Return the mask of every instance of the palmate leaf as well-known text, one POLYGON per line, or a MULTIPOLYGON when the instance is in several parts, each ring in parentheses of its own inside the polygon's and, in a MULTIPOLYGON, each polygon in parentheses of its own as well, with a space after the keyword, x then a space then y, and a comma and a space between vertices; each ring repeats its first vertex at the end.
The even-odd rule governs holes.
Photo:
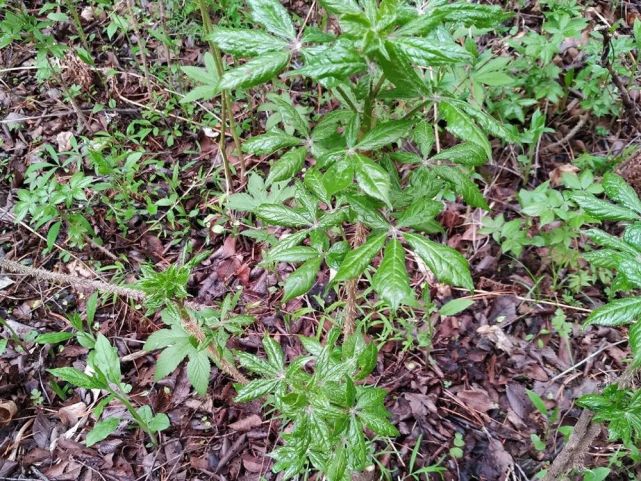
POLYGON ((393 311, 396 311, 401 304, 406 304, 411 305, 415 302, 413 298, 413 293, 409 283, 409 278, 405 263, 405 252, 401 244, 397 239, 389 240, 385 249, 383 259, 372 281, 373 286, 377 293, 389 304, 393 311))
POLYGON ((219 84, 219 88, 224 90, 240 88, 249 88, 265 82, 271 79, 284 69, 289 61, 289 53, 280 51, 266 53, 247 62, 239 66, 225 72, 219 84))
POLYGON ((634 297, 615 300, 593 311, 588 317, 586 321, 587 324, 593 324, 609 326, 616 326, 632 322, 638 322, 641 317, 641 297, 634 297))
POLYGON ((275 105, 281 115, 283 124, 290 126, 300 133, 304 137, 309 137, 309 126, 307 121, 295 107, 292 103, 281 96, 271 93, 266 96, 270 102, 275 105))
POLYGON ((264 396, 274 391, 280 382, 278 379, 257 379, 249 382, 241 387, 235 400, 240 403, 247 402, 264 396))
POLYGON ((386 232, 381 234, 371 235, 364 244, 353 250, 348 253, 335 276, 332 282, 340 282, 360 276, 365 269, 369 266, 372 259, 380 250, 383 246, 387 236, 386 232))
POLYGON ((439 281, 473 290, 474 286, 469 270, 468 264, 464 257, 457 251, 447 246, 434 242, 416 234, 404 233, 404 238, 416 253, 433 273, 439 281))
POLYGON ((288 44, 284 41, 267 33, 257 30, 235 29, 216 27, 208 38, 216 44, 223 51, 241 57, 252 57, 279 50, 284 50, 288 44))

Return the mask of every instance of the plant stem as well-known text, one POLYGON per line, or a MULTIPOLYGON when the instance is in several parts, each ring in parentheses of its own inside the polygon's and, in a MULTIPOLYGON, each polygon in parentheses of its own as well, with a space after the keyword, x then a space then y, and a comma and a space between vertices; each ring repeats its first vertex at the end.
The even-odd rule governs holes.
MULTIPOLYGON (((235 381, 242 384, 246 384, 248 380, 237 368, 223 357, 218 351, 216 347, 210 343, 208 346, 208 354, 210 358, 218 368, 230 377, 235 381)), ((206 340, 206 336, 198 324, 197 324, 192 320, 188 310, 184 305, 180 304, 178 306, 183 323, 187 330, 201 343, 206 340)))
MULTIPOLYGON (((61 274, 26 266, 14 261, 0 258, 0 269, 33 277, 40 280, 49 281, 61 284, 68 284, 80 290, 90 289, 119 295, 142 302, 146 299, 145 293, 136 289, 119 286, 105 282, 88 280, 65 274, 61 274)), ((237 382, 243 384, 248 382, 247 378, 234 366, 221 356, 211 345, 209 351, 209 356, 219 368, 237 382)), ((200 341, 204 340, 206 336, 197 324, 193 323, 187 313, 185 307, 196 308, 201 306, 188 303, 184 303, 182 314, 185 329, 200 341)))
POLYGON ((337 92, 341 95, 350 108, 356 113, 359 113, 358 109, 356 106, 349 97, 342 87, 343 86, 337 85, 336 88, 337 92))
POLYGON ((71 0, 65 0, 66 7, 69 12, 70 13, 84 49, 90 53, 90 49, 87 38, 86 34, 82 26, 77 10, 73 4, 71 0))
POLYGON ((385 76, 386 75, 382 74, 378 81, 374 86, 370 88, 370 92, 364 103, 363 126, 363 133, 367 132, 372 128, 373 118, 373 109, 375 100, 385 80, 385 76))
MULTIPOLYGON (((240 168, 240 176, 241 184, 245 183, 246 168, 236 124, 231 106, 231 102, 227 91, 223 90, 221 93, 222 112, 221 113, 222 129, 223 134, 221 138, 224 140, 224 134, 227 122, 229 125, 229 130, 232 136, 237 156, 238 156, 240 168)), ((217 73, 220 79, 224 74, 224 66, 221 53, 217 46, 208 38, 208 43, 209 43, 211 52, 215 62, 217 73)), ((207 8, 206 0, 199 0, 199 4, 205 35, 208 37, 212 29, 212 25, 207 8)), ((227 164, 225 168, 229 170, 229 163, 223 148, 223 163, 227 164)))
POLYGON ((151 432, 148 427, 147 423, 140 417, 135 407, 131 402, 126 394, 122 394, 114 390, 109 390, 127 409, 135 421, 140 427, 144 432, 148 434, 150 438, 153 445, 156 446, 158 445, 158 439, 155 433, 151 432))
POLYGON ((133 0, 128 0, 127 3, 128 8, 131 19, 131 24, 137 38, 137 42, 141 57, 142 64, 145 81, 149 97, 151 98, 152 90, 150 81, 150 77, 147 65, 147 59, 145 50, 145 46, 143 41, 141 32, 134 11, 133 0))

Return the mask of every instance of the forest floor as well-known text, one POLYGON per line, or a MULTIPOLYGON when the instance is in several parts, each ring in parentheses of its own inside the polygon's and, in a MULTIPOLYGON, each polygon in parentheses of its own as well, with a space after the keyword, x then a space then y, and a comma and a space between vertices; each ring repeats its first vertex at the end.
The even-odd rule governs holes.
MULTIPOLYGON (((256 319, 230 346, 251 351, 259 350, 264 331, 270 332, 291 358, 303 351, 295 335, 314 335, 319 324, 330 322, 311 295, 282 304, 277 286, 282 273, 262 269, 260 240, 237 234, 246 228, 243 217, 227 211, 218 201, 221 189, 220 152, 201 110, 186 113, 175 92, 185 91, 178 65, 196 65, 208 46, 195 40, 191 22, 182 24, 184 39, 177 51, 163 46, 162 29, 176 26, 156 24, 155 36, 145 30, 147 78, 134 51, 136 35, 106 35, 110 19, 83 10, 82 23, 90 34, 95 63, 91 68, 68 54, 62 77, 39 82, 36 50, 31 42, 12 42, 0 50, 0 164, 3 168, 0 190, 0 256, 85 279, 124 283, 138 278, 141 264, 150 263, 160 270, 177 262, 188 243, 195 252, 210 248, 213 253, 192 272, 188 288, 194 302, 210 305, 242 287, 240 306, 256 319), (85 238, 48 243, 46 226, 34 226, 10 213, 36 162, 88 166, 86 140, 110 142, 113 156, 144 150, 143 166, 108 192, 109 202, 94 203, 89 223, 101 243, 85 238), (142 206, 151 191, 154 199, 166 197, 156 215, 132 215, 127 234, 105 214, 112 210, 127 211, 127 202, 142 206), (74 83, 79 88, 72 105, 63 89, 74 83)), ((573 292, 559 288, 558 279, 570 272, 551 263, 547 247, 527 246, 520 258, 504 254, 491 236, 482 233, 479 212, 453 202, 442 215, 448 245, 461 251, 470 262, 476 288, 473 294, 435 283, 430 293, 437 306, 466 295, 474 303, 457 315, 402 320, 398 332, 384 344, 371 382, 389 391, 388 406, 401 435, 390 442, 379 442, 380 462, 394 479, 412 479, 409 464, 416 447, 419 466, 441 465, 445 480, 531 480, 555 458, 565 442, 561 426, 573 426, 581 411, 575 404, 577 397, 592 392, 622 371, 627 353, 626 334, 617 328, 581 326, 587 312, 608 298, 602 284, 582 285, 573 292), (526 391, 534 391, 545 401, 546 415, 533 404, 526 391), (563 316, 568 335, 560 337, 553 326, 563 316)), ((161 325, 159 317, 122 298, 105 298, 95 316, 99 331, 112 340, 121 354, 123 374, 133 387, 132 398, 168 415, 172 426, 162 433, 160 447, 148 446, 140 429, 122 430, 90 448, 83 444, 84 432, 95 421, 86 413, 97 401, 96 392, 76 389, 63 398, 52 390, 48 368, 82 364, 88 350, 70 341, 62 346, 34 344, 35 333, 66 331, 71 313, 84 311, 89 291, 8 273, 0 274, 2 334, 9 341, 0 357, 0 401, 10 401, 18 407, 0 427, 0 479, 81 480, 219 479, 234 480, 276 479, 268 454, 278 441, 277 421, 257 402, 235 404, 233 381, 214 368, 206 396, 196 396, 182 368, 161 382, 153 381, 155 355, 142 351, 142 342, 161 325)), ((640 131, 633 116, 594 117, 569 98, 564 109, 548 104, 547 132, 536 146, 536 161, 531 175, 524 179, 510 149, 495 141, 494 161, 481 169, 493 217, 503 213, 508 220, 518 215, 517 192, 551 180, 553 185, 579 155, 614 156, 639 142, 640 131)), ((233 110, 245 136, 264 130, 264 114, 252 117, 264 94, 259 91, 235 99, 233 110)), ((589 450, 585 466, 606 466, 621 446, 608 442, 605 429, 589 450)), ((601 2, 585 16, 591 24, 635 21, 622 15, 623 10, 601 2)), ((538 29, 543 19, 535 1, 515 13, 514 28, 538 29)), ((47 33, 64 44, 73 31, 72 22, 56 23, 47 33)), ((424 282, 425 276, 413 264, 410 274, 414 285, 424 282)), ((264 170, 262 159, 248 157, 248 169, 264 170)), ((622 471, 641 480, 641 469, 627 464, 622 471)), ((558 58, 559 67, 577 61, 569 53, 558 58)), ((68 185, 72 177, 63 175, 50 181, 68 185)), ((34 1, 30 8, 36 17, 44 2, 34 1)), ((378 466, 361 479, 379 479, 378 466)), ((375 338, 384 328, 383 321, 368 334, 375 338)), ((305 12, 304 1, 290 7, 305 12)), ((368 316, 366 298, 359 307, 368 316)), ((142 2, 155 13, 155 2, 142 2)))

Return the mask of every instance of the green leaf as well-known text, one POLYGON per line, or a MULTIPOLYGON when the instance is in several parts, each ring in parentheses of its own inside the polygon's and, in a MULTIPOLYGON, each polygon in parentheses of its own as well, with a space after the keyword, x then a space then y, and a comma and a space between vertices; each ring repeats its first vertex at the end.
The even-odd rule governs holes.
POLYGON ((623 274, 628 281, 637 288, 641 288, 641 265, 636 257, 634 260, 623 260, 619 266, 617 266, 621 274, 623 274))
POLYGON ((471 299, 459 298, 450 301, 443 305, 439 310, 440 315, 445 316, 453 316, 468 309, 475 301, 471 299))
POLYGON ((641 322, 637 320, 629 328, 628 332, 630 349, 633 359, 633 366, 637 367, 641 365, 641 322))
POLYGON ((198 394, 203 395, 206 393, 211 372, 211 366, 206 350, 199 350, 197 351, 192 351, 189 355, 189 360, 187 364, 187 375, 191 384, 196 390, 198 394))
POLYGON ((252 137, 244 141, 242 148, 244 152, 257 155, 268 155, 280 149, 300 145, 301 140, 295 137, 279 131, 273 131, 252 137))
POLYGON ((319 257, 319 251, 313 247, 305 246, 294 246, 277 252, 273 256, 271 253, 267 255, 266 260, 270 262, 286 262, 293 263, 304 262, 311 259, 319 257))
POLYGON ((352 458, 352 464, 356 470, 363 470, 366 466, 368 462, 368 451, 367 446, 363 432, 363 427, 360 421, 356 417, 351 417, 348 432, 348 439, 350 446, 349 452, 352 458))
POLYGON ((261 25, 271 33, 290 41, 296 39, 296 32, 287 11, 278 0, 246 0, 251 10, 251 16, 253 20, 261 25))
POLYGON ((491 146, 485 134, 465 112, 451 103, 445 102, 439 103, 439 110, 440 114, 447 123, 446 129, 460 139, 477 144, 484 149, 487 158, 491 158, 491 146))
POLYGON ((346 159, 341 159, 330 166, 322 177, 323 186, 327 193, 331 196, 346 189, 352 184, 354 176, 354 164, 346 159))
POLYGON ((332 282, 340 282, 360 276, 365 269, 369 266, 372 259, 380 250, 384 244, 388 233, 381 233, 383 234, 371 235, 364 244, 348 253, 335 276, 332 282))
POLYGON ((378 357, 378 350, 374 342, 367 344, 367 345, 359 355, 357 359, 357 365, 359 369, 357 379, 363 379, 369 375, 373 371, 376 366, 378 357))
POLYGON ((383 259, 375 275, 372 280, 372 284, 377 293, 389 304, 393 311, 396 311, 401 304, 413 305, 415 301, 413 297, 413 292, 409 284, 409 278, 405 264, 405 252, 399 240, 389 240, 385 249, 383 259))
POLYGON ((602 185, 608 198, 616 202, 629 209, 636 211, 637 213, 641 213, 641 201, 633 188, 621 177, 611 172, 607 172, 603 178, 602 185))
POLYGON ((359 221, 362 222, 369 227, 376 230, 390 230, 390 225, 383 215, 379 212, 374 200, 369 197, 363 195, 345 194, 345 200, 349 207, 357 216, 359 221))
POLYGON ((315 258, 307 261, 288 276, 285 282, 282 302, 286 302, 291 299, 302 295, 309 291, 315 283, 320 268, 321 258, 315 258))
POLYGON ((284 69, 289 61, 289 54, 285 52, 270 52, 250 60, 243 64, 235 68, 225 72, 219 84, 220 89, 228 90, 239 88, 249 88, 265 82, 271 79, 284 69))
POLYGON ((472 167, 484 165, 488 159, 486 151, 481 145, 470 142, 464 142, 453 147, 444 150, 430 158, 430 161, 447 160, 466 166, 472 167))
POLYGON ((285 364, 285 359, 283 351, 279 343, 268 335, 264 335, 262 341, 263 345, 269 364, 279 371, 283 369, 285 364))
POLYGON ((48 370, 52 375, 77 387, 88 389, 103 388, 104 386, 96 379, 72 367, 65 367, 61 368, 57 368, 48 370))
POLYGON ((159 356, 156 363, 156 369, 154 375, 154 380, 160 380, 172 373, 189 353, 190 351, 194 350, 194 348, 187 338, 184 342, 170 346, 163 350, 159 356))
POLYGON ((247 353, 243 351, 236 351, 235 354, 241 366, 246 369, 254 373, 264 377, 275 377, 281 368, 275 368, 269 364, 269 363, 255 355, 247 353))
POLYGON ((239 403, 247 402, 264 396, 273 391, 280 382, 278 379, 260 379, 258 380, 254 380, 242 386, 238 392, 235 401, 239 403))
POLYGON ((395 46, 409 57, 414 64, 426 67, 467 62, 471 61, 471 55, 466 49, 457 44, 452 40, 444 40, 434 36, 429 38, 411 37, 401 37, 396 40, 395 46))
POLYGON ((456 167, 442 166, 433 166, 433 172, 439 177, 449 182, 456 193, 460 194, 468 205, 482 209, 489 210, 489 207, 484 197, 476 185, 471 179, 469 175, 464 173, 456 167))
POLYGON ((397 227, 416 227, 432 220, 443 210, 443 203, 424 197, 422 197, 417 199, 406 209, 399 215, 396 223, 397 227))
POLYGON ((215 86, 206 85, 202 85, 193 89, 181 98, 180 103, 182 104, 194 102, 201 100, 208 100, 212 99, 217 96, 220 90, 217 85, 215 86))
POLYGON ((616 326, 632 322, 638 322, 641 312, 641 297, 634 297, 615 300, 593 311, 588 317, 586 321, 587 324, 593 324, 609 326, 616 326))
POLYGON ((35 342, 39 344, 57 344, 65 341, 73 337, 73 333, 63 332, 51 332, 47 333, 41 334, 35 338, 35 342))
POLYGON ((404 238, 416 253, 434 274, 439 281, 473 290, 474 286, 469 270, 468 264, 464 257, 458 252, 451 248, 429 240, 419 235, 409 233, 405 233, 404 238))
POLYGON ((309 137, 309 126, 307 121, 296 108, 292 105, 291 101, 287 100, 282 96, 271 93, 267 95, 268 100, 276 106, 282 118, 282 121, 285 125, 290 126, 300 133, 303 137, 309 137))
POLYGON ((218 76, 216 71, 211 71, 205 68, 193 66, 181 66, 181 70, 192 80, 204 86, 210 87, 217 88, 219 80, 218 76))
POLYGON ((343 79, 356 74, 366 69, 367 65, 362 55, 359 54, 351 44, 336 43, 329 47, 323 47, 319 49, 306 49, 303 51, 306 61, 304 67, 287 74, 290 75, 301 75, 310 77, 319 80, 329 78, 334 78, 343 79))
POLYGON ((349 155, 347 160, 353 162, 356 166, 355 170, 357 183, 364 192, 372 197, 382 201, 391 209, 392 207, 389 196, 390 188, 390 178, 388 173, 380 166, 365 156, 358 154, 349 155))
POLYGON ((148 352, 157 349, 163 348, 171 345, 189 342, 189 334, 179 326, 175 325, 170 329, 161 329, 152 333, 147 339, 143 347, 144 350, 148 352))
POLYGON ((323 182, 323 177, 318 168, 312 167, 305 173, 304 180, 304 184, 306 188, 316 196, 319 200, 327 205, 331 204, 330 196, 323 182))
POLYGON ((121 419, 117 417, 107 417, 106 419, 95 424, 94 428, 87 434, 85 441, 86 446, 90 447, 96 443, 105 439, 117 429, 121 421, 121 419))
POLYGON ((635 212, 625 207, 621 207, 612 203, 598 199, 593 195, 586 192, 574 192, 570 194, 572 200, 578 204, 582 208, 590 215, 600 220, 619 221, 633 221, 639 219, 639 215, 635 212))
POLYGON ((393 424, 391 424, 387 418, 385 410, 382 414, 379 410, 373 410, 365 409, 357 412, 357 414, 361 421, 370 429, 377 434, 381 436, 394 437, 400 434, 393 424))
POLYGON ((276 182, 290 179, 301 171, 306 157, 306 149, 301 147, 289 151, 273 164, 266 180, 266 184, 269 185, 276 182))
POLYGON ((354 147, 358 150, 365 151, 376 150, 389 145, 407 135, 409 130, 413 124, 411 120, 394 120, 377 124, 373 129, 366 133, 359 143, 354 147))
POLYGON ((149 430, 156 433, 168 429, 170 426, 170 421, 168 416, 164 413, 158 413, 149 421, 148 426, 149 430))
POLYGON ((325 10, 331 13, 339 15, 354 14, 363 13, 355 0, 320 0, 320 3, 325 10))
POLYGON ((121 372, 119 355, 115 347, 111 345, 106 337, 102 333, 97 334, 95 346, 94 369, 98 369, 103 372, 109 381, 117 384, 121 382, 121 372))
POLYGON ((59 234, 62 223, 59 221, 53 224, 48 231, 47 236, 47 249, 52 249, 55 244, 59 234))
POLYGON ((212 41, 223 51, 239 57, 252 57, 274 51, 287 49, 288 45, 287 42, 259 30, 253 29, 254 30, 236 29, 215 27, 208 39, 212 41))
POLYGON ((617 250, 634 257, 638 256, 638 251, 631 245, 617 237, 607 233, 599 229, 593 228, 594 229, 589 229, 584 232, 592 241, 601 246, 617 250))
POLYGON ((412 98, 420 96, 424 94, 429 94, 429 90, 422 79, 416 71, 410 58, 404 52, 397 48, 394 43, 386 40, 385 45, 388 55, 387 57, 380 52, 377 53, 376 61, 383 71, 386 77, 397 89, 396 95, 412 98))
POLYGON ((255 214, 264 221, 274 225, 289 227, 303 227, 308 226, 312 223, 307 218, 298 212, 290 208, 283 205, 273 204, 262 204, 255 210, 255 214))

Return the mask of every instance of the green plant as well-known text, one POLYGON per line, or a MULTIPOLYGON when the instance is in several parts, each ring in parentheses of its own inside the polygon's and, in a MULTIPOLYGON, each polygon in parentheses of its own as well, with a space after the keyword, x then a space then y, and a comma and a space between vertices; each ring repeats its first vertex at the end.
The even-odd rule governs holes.
POLYGON ((30 395, 30 399, 35 406, 40 406, 42 405, 44 401, 44 397, 41 391, 35 388, 31 390, 30 395))
POLYGON ((284 444, 272 453, 275 462, 273 470, 282 473, 286 479, 302 474, 310 468, 320 471, 329 481, 350 480, 352 472, 362 470, 372 462, 373 445, 364 434, 365 427, 380 436, 394 436, 399 433, 389 420, 389 414, 382 403, 387 392, 380 388, 358 383, 370 374, 376 365, 377 349, 373 344, 366 344, 360 336, 349 337, 339 347, 336 343, 341 331, 334 329, 328 333, 325 343, 321 344, 317 339, 301 337, 300 340, 308 354, 286 362, 281 347, 272 338, 264 337, 263 344, 267 356, 266 360, 245 352, 235 353, 241 365, 259 377, 239 388, 237 401, 244 402, 266 396, 267 403, 276 409, 281 419, 284 444))
MULTIPOLYGON (((74 386, 86 389, 97 389, 103 391, 107 394, 96 406, 92 411, 96 419, 100 419, 105 408, 109 403, 115 400, 122 404, 130 414, 132 419, 150 438, 153 444, 158 444, 157 433, 169 427, 169 418, 163 412, 154 415, 149 405, 135 407, 129 397, 132 387, 123 381, 119 355, 117 350, 101 332, 95 335, 90 331, 97 304, 97 297, 94 293, 87 303, 87 330, 79 316, 71 316, 70 321, 77 332, 76 336, 79 343, 90 351, 87 357, 87 367, 84 372, 72 367, 64 367, 47 370, 56 377, 74 386)), ((125 421, 117 416, 110 416, 96 423, 91 431, 87 435, 85 441, 88 447, 104 439, 116 430, 125 421)), ((71 333, 49 333, 39 336, 35 341, 48 344, 63 342, 71 337, 71 333)))
POLYGON ((450 456, 456 459, 460 459, 463 457, 464 453, 463 449, 465 445, 465 442, 462 434, 456 431, 453 443, 453 447, 449 451, 450 456))
POLYGON ((395 311, 401 304, 414 305, 415 301, 405 265, 405 249, 413 251, 441 281, 472 289, 472 281, 464 258, 455 250, 421 236, 419 232, 435 233, 442 229, 435 218, 441 210, 444 194, 453 200, 458 194, 472 207, 487 208, 487 203, 470 176, 473 167, 484 163, 491 154, 485 130, 508 141, 515 138, 513 131, 490 117, 467 99, 458 97, 446 80, 448 70, 470 61, 472 55, 448 33, 463 25, 489 27, 497 25, 505 16, 495 7, 463 3, 432 2, 425 10, 399 1, 321 2, 326 11, 337 18, 342 30, 339 36, 309 27, 298 33, 285 9, 275 0, 250 0, 252 20, 266 30, 213 28, 210 39, 223 51, 248 60, 215 77, 213 61, 205 59, 206 70, 187 67, 186 73, 200 83, 187 100, 212 97, 219 91, 246 89, 265 83, 280 74, 289 79, 300 76, 307 77, 329 91, 340 107, 312 121, 307 116, 308 109, 293 104, 287 96, 272 94, 263 109, 275 111, 279 117, 269 122, 270 130, 243 142, 243 150, 251 155, 270 156, 290 148, 273 162, 265 185, 291 180, 304 171, 292 206, 269 202, 248 209, 265 223, 295 230, 266 253, 265 262, 303 263, 285 280, 283 301, 309 292, 323 263, 336 270, 334 284, 358 278, 382 249, 384 257, 371 281, 377 293, 395 311), (342 224, 362 223, 371 231, 360 245, 351 249, 342 224), (446 122, 445 129, 465 142, 442 149, 440 119, 446 122), (401 179, 397 174, 400 163, 409 164, 411 173, 401 179), (410 139, 417 147, 411 152, 395 147, 410 139), (316 160, 315 165, 304 169, 309 154, 316 160))

